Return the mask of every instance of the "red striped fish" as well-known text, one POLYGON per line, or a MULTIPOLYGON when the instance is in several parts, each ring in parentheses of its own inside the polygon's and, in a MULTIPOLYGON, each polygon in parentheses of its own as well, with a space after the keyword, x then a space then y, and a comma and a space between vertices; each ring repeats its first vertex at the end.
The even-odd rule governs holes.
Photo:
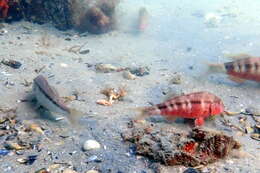
POLYGON ((192 93, 185 95, 174 97, 160 104, 155 105, 150 107, 141 108, 141 113, 142 111, 141 117, 153 115, 160 115, 164 116, 168 119, 173 119, 177 117, 187 118, 191 119, 195 119, 195 124, 196 126, 200 126, 204 124, 204 119, 210 116, 220 114, 224 112, 224 105, 221 99, 214 95, 214 94, 207 92, 194 92, 196 93, 192 93))
POLYGON ((146 9, 147 8, 142 7, 142 9, 141 7, 139 11, 138 24, 138 30, 139 32, 143 32, 147 29, 148 25, 148 13, 146 9))
POLYGON ((210 64, 209 67, 210 71, 213 72, 217 72, 224 73, 228 74, 230 79, 235 82, 240 83, 244 82, 246 80, 250 80, 260 82, 260 57, 255 57, 248 55, 244 54, 240 54, 242 55, 239 55, 231 57, 232 58, 236 58, 237 60, 230 62, 229 62, 222 64, 210 64))

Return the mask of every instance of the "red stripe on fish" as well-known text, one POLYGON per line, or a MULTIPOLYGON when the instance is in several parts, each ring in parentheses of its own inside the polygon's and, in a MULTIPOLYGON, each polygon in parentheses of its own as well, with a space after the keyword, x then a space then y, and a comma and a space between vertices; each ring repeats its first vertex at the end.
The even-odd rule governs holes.
POLYGON ((208 116, 220 114, 225 111, 224 110, 224 105, 220 98, 219 98, 213 94, 208 92, 195 92, 197 93, 193 93, 176 97, 173 98, 164 102, 165 103, 158 104, 152 107, 146 108, 145 112, 151 115, 159 114, 165 116, 170 117, 170 116, 174 117, 191 118, 195 118, 195 124, 198 125, 203 125, 204 123, 204 118, 208 117, 208 116))
POLYGON ((251 80, 260 82, 260 58, 258 57, 251 57, 249 58, 241 59, 231 62, 225 63, 224 65, 228 75, 234 76, 240 78, 248 80, 251 80))

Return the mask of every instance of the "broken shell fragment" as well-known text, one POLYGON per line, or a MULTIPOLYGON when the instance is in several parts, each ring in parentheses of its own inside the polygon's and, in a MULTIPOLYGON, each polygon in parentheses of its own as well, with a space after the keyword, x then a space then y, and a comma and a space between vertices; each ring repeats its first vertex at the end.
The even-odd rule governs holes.
POLYGON ((95 67, 96 71, 100 72, 107 73, 115 71, 119 70, 118 69, 118 68, 110 64, 105 64, 99 63, 101 64, 96 64, 95 67))
POLYGON ((68 168, 64 170, 63 173, 77 173, 77 172, 71 169, 68 168))
POLYGON ((251 134, 251 138, 255 140, 260 141, 260 134, 256 133, 252 133, 254 134, 251 134))
POLYGON ((43 135, 44 133, 43 129, 37 124, 33 123, 34 124, 30 124, 29 127, 30 130, 34 131, 43 135))
POLYGON ((18 162, 22 164, 31 165, 34 163, 37 158, 37 155, 31 155, 33 156, 29 156, 26 158, 21 158, 17 159, 18 162))
POLYGON ((100 173, 98 171, 94 170, 90 170, 85 173, 100 173))
POLYGON ((128 70, 123 72, 123 76, 125 79, 132 80, 136 79, 137 77, 129 71, 128 70))
POLYGON ((247 134, 255 132, 254 131, 254 129, 250 126, 246 126, 245 129, 245 131, 247 134))
POLYGON ((102 99, 101 100, 97 100, 96 103, 102 105, 107 106, 111 106, 112 104, 112 103, 106 100, 102 99))
POLYGON ((4 145, 5 148, 9 150, 23 150, 27 148, 25 147, 24 147, 16 143, 12 143, 6 142, 4 145))
POLYGON ((48 172, 46 168, 42 168, 42 169, 36 171, 35 173, 50 173, 49 170, 48 172))

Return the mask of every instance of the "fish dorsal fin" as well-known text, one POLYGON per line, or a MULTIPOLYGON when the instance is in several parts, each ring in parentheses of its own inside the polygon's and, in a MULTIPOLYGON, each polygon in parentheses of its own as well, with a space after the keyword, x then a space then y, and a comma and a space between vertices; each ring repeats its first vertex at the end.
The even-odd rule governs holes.
POLYGON ((184 93, 174 92, 170 92, 168 93, 164 96, 163 97, 163 101, 167 101, 172 99, 173 98, 184 95, 184 93))
POLYGON ((240 53, 242 54, 225 54, 224 56, 233 60, 238 60, 248 58, 250 58, 254 57, 250 55, 245 53, 240 53))
POLYGON ((241 83, 245 82, 245 79, 243 79, 230 75, 229 74, 229 79, 237 83, 241 83))
POLYGON ((57 90, 54 86, 50 86, 51 90, 52 89, 55 96, 55 97, 60 98, 59 94, 57 90))

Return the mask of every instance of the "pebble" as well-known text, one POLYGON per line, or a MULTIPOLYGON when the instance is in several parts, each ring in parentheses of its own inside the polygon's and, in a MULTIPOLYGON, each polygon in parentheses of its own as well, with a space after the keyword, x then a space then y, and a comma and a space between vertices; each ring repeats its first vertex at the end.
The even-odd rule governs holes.
POLYGON ((90 171, 86 171, 86 173, 100 173, 98 171, 94 170, 88 170, 90 171))
POLYGON ((85 142, 83 146, 83 150, 87 151, 88 150, 98 149, 102 146, 95 140, 89 140, 85 141, 85 142))
POLYGON ((77 172, 71 169, 68 168, 64 170, 63 173, 77 173, 77 172))

